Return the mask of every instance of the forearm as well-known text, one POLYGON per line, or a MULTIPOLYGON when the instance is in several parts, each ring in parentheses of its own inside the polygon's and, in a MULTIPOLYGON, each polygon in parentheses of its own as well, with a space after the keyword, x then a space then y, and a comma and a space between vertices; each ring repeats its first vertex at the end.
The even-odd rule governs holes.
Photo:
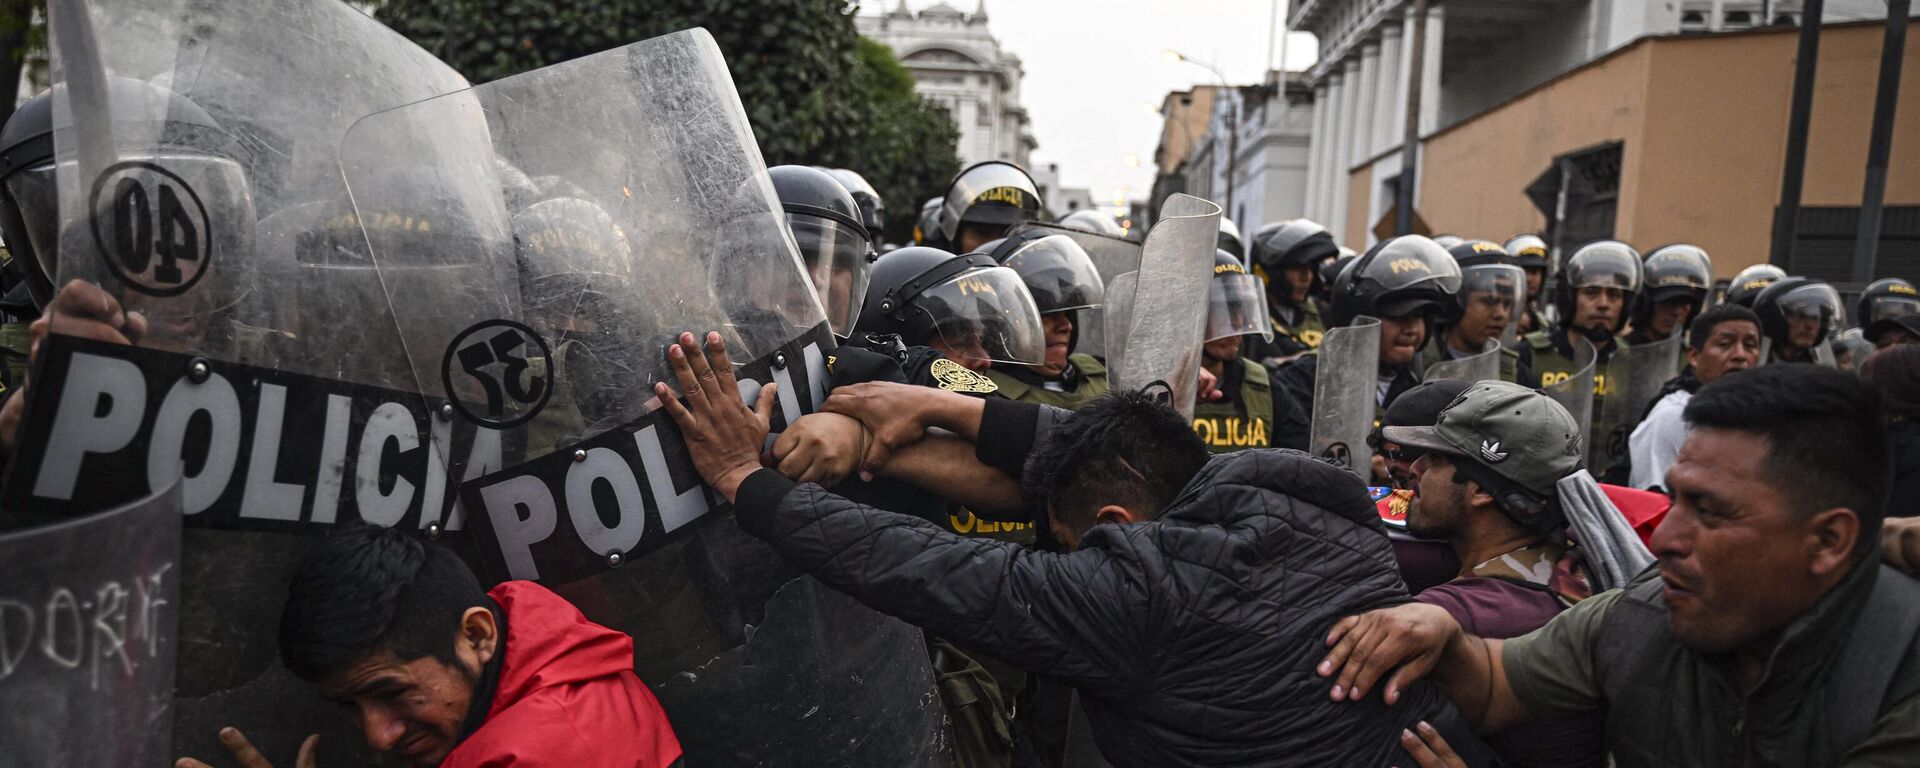
POLYGON ((1012 510, 1021 505, 1020 489, 1017 480, 979 460, 974 446, 956 436, 930 433, 925 439, 896 451, 881 472, 882 476, 908 483, 979 512, 990 513, 1012 510))
POLYGON ((1462 632, 1449 642, 1430 679, 1442 688, 1449 698, 1481 734, 1498 732, 1526 718, 1507 680, 1501 658, 1502 640, 1481 638, 1462 632))
POLYGON ((968 396, 932 388, 925 388, 930 394, 924 406, 922 423, 930 427, 942 429, 952 433, 970 443, 978 441, 986 401, 982 398, 968 396))

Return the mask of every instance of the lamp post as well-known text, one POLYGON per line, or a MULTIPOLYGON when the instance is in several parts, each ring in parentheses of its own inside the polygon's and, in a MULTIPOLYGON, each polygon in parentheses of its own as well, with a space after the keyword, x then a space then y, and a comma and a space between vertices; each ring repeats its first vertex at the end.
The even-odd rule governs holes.
POLYGON ((1169 60, 1173 62, 1184 62, 1200 66, 1215 75, 1222 93, 1229 96, 1228 133, 1229 137, 1225 207, 1227 217, 1232 218, 1234 192, 1235 188, 1235 174, 1237 167, 1238 111, 1238 97, 1227 84, 1226 79, 1218 68, 1206 62, 1192 58, 1170 48, 1166 53, 1169 60))

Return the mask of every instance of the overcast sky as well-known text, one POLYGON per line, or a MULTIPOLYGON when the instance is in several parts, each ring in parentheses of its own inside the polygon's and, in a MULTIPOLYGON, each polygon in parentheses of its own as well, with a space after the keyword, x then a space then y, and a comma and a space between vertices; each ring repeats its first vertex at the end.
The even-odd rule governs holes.
MULTIPOLYGON (((1288 0, 987 0, 988 26, 1003 48, 1021 57, 1026 72, 1021 91, 1039 146, 1032 156, 1034 164, 1059 163, 1063 187, 1090 187, 1097 204, 1110 205, 1118 194, 1131 199, 1145 198, 1153 182, 1152 155, 1163 121, 1153 112, 1167 92, 1218 81, 1210 71, 1194 64, 1168 61, 1164 52, 1171 48, 1215 66, 1235 85, 1261 82, 1269 43, 1269 21, 1278 2, 1282 29, 1288 0)), ((1289 39, 1286 55, 1290 69, 1302 69, 1314 62, 1313 36, 1299 33, 1289 39)), ((863 0, 863 14, 891 10, 900 0, 863 0)), ((947 0, 948 4, 971 14, 980 0, 947 0)), ((933 5, 936 0, 907 0, 915 10, 933 5)))

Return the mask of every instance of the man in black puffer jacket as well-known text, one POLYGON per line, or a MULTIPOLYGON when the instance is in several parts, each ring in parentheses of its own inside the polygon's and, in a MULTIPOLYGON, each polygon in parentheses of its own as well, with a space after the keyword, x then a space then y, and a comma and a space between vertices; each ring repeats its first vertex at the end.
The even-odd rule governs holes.
MULTIPOLYGON (((1254 450, 1212 458, 1179 414, 1138 393, 1114 393, 1097 400, 1041 438, 1028 465, 1029 497, 1046 505, 1053 529, 1072 553, 1038 552, 1005 542, 959 537, 921 519, 862 506, 811 484, 797 484, 758 464, 772 398, 762 391, 759 414, 744 408, 717 333, 707 340, 713 366, 688 335, 670 355, 688 402, 683 407, 662 384, 656 392, 677 424, 704 479, 731 502, 742 529, 769 542, 790 564, 880 610, 1029 670, 1063 680, 1078 689, 1100 751, 1120 765, 1309 765, 1376 766, 1414 762, 1399 746, 1399 734, 1427 720, 1458 747, 1471 741, 1453 710, 1431 688, 1414 689, 1389 708, 1377 697, 1358 706, 1336 703, 1314 670, 1333 622, 1347 614, 1408 601, 1374 505, 1357 477, 1294 451, 1254 450)), ((989 406, 962 404, 967 417, 929 421, 985 445, 993 442, 991 424, 1018 421, 984 416, 989 406)), ((899 397, 942 398, 935 390, 901 387, 899 397)), ((895 413, 932 413, 928 408, 890 408, 895 413)))

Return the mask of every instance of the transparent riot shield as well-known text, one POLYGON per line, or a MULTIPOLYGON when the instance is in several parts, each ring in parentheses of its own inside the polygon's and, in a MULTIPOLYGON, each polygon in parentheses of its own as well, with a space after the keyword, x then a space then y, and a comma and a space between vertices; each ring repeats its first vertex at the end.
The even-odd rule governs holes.
MULTIPOLYGON (((1172 396, 1171 404, 1190 420, 1197 391, 1206 326, 1206 312, 1220 208, 1215 203, 1179 193, 1166 200, 1161 220, 1149 234, 1142 248, 1141 264, 1128 308, 1124 336, 1108 336, 1109 349, 1124 338, 1123 367, 1111 368, 1115 388, 1131 389, 1164 386, 1172 396)), ((1108 290, 1109 302, 1116 292, 1108 290)))
MULTIPOLYGON (((421 390, 448 402, 457 420, 499 431, 504 462, 460 487, 487 580, 534 579, 569 599, 591 619, 635 637, 635 670, 659 695, 692 764, 750 766, 795 759, 833 765, 932 765, 947 759, 940 706, 921 634, 787 568, 765 544, 741 532, 700 479, 673 422, 656 409, 654 383, 676 384, 664 347, 681 332, 721 331, 749 398, 767 381, 779 384, 774 432, 821 403, 832 335, 792 240, 720 51, 703 29, 641 42, 366 117, 345 138, 341 165, 421 390), (472 128, 484 139, 478 148, 448 149, 449 127, 472 128), (409 219, 458 236, 410 238, 409 219), (440 268, 469 271, 471 280, 445 281, 440 268)), ((472 476, 472 468, 448 465, 448 475, 472 476)))
POLYGON ((1618 349, 1609 359, 1601 392, 1601 407, 1593 433, 1596 441, 1589 456, 1589 468, 1598 479, 1611 482, 1607 474, 1617 466, 1623 469, 1628 456, 1628 439, 1665 384, 1679 374, 1683 336, 1677 333, 1663 340, 1618 349))
MULTIPOLYGON (((1123 274, 1137 271, 1140 267, 1142 244, 1136 241, 1078 230, 1049 223, 1033 223, 1025 226, 1072 237, 1086 251, 1112 296, 1113 281, 1123 274)), ((1103 317, 1107 311, 1103 308, 1084 313, 1080 317, 1083 322, 1075 350, 1107 360, 1116 351, 1108 343, 1103 317)))
POLYGON ((1312 454, 1353 470, 1367 480, 1371 472, 1371 449, 1366 441, 1373 425, 1379 400, 1378 379, 1380 332, 1380 320, 1362 316, 1349 326, 1329 329, 1316 353, 1318 357, 1310 432, 1309 450, 1312 454))
POLYGON ((1484 351, 1473 355, 1439 361, 1426 368, 1422 375, 1424 380, 1455 379, 1468 382, 1499 380, 1501 360, 1503 349, 1498 339, 1487 341, 1484 351))
POLYGON ((444 463, 433 455, 470 449, 475 430, 440 418, 419 393, 342 183, 337 152, 350 124, 362 115, 466 87, 464 79, 433 56, 351 6, 331 0, 219 3, 196 0, 56 0, 48 7, 54 58, 54 162, 28 172, 57 210, 57 248, 40 249, 60 286, 77 280, 97 288, 66 293, 48 314, 51 331, 26 396, 32 400, 0 505, 26 519, 53 518, 132 502, 178 479, 186 524, 179 567, 179 628, 171 730, 175 754, 224 759, 216 734, 226 725, 240 729, 276 764, 291 765, 302 738, 319 730, 329 762, 369 763, 363 739, 350 718, 284 669, 275 637, 286 584, 318 533, 333 525, 361 521, 439 532, 459 527, 444 463), (145 318, 112 343, 78 338, 106 305, 100 292, 145 318))
MULTIPOLYGON (((1108 338, 1124 339, 1131 323, 1133 299, 1138 285, 1138 272, 1128 272, 1112 279, 1107 286, 1106 300, 1102 307, 1103 321, 1103 335, 1108 338)), ((1108 349, 1105 360, 1110 373, 1124 368, 1125 344, 1111 344, 1108 349)))
POLYGON ((1577 369, 1574 373, 1555 375, 1550 383, 1544 375, 1541 391, 1565 407, 1581 428, 1580 433, 1586 436, 1581 445, 1582 458, 1589 461, 1594 454, 1592 428, 1596 389, 1595 378, 1597 351, 1591 342, 1583 338, 1575 339, 1575 360, 1577 369))
POLYGON ((175 634, 179 615, 180 499, 177 483, 150 497, 113 510, 0 535, 0 712, 0 736, 9 766, 103 766, 172 765, 170 709, 175 675, 175 634))

